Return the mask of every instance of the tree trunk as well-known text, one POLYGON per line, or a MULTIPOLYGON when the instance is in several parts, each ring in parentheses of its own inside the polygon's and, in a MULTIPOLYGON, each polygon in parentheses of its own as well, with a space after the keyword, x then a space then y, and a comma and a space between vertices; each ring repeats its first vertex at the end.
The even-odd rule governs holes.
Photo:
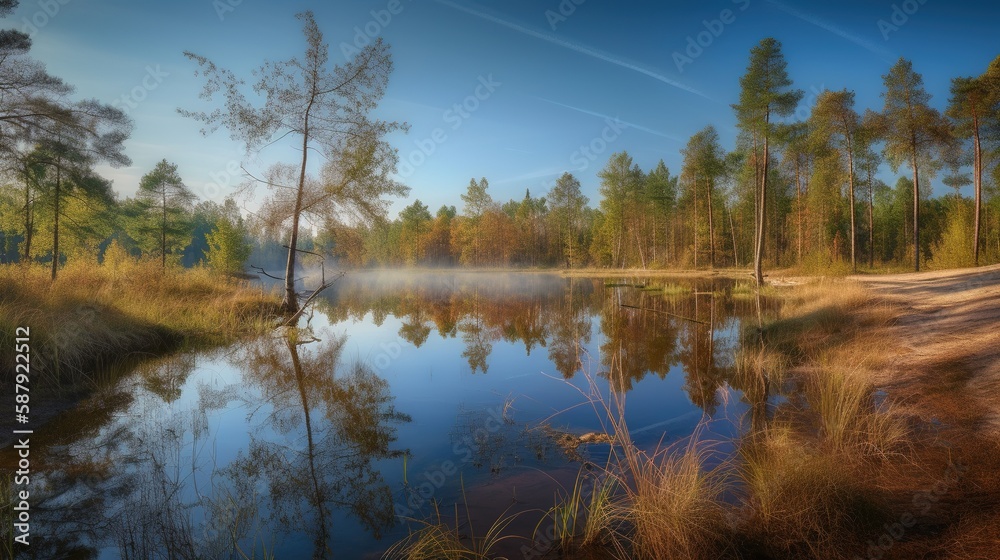
POLYGON ((53 240, 51 278, 52 282, 56 280, 59 261, 59 225, 61 178, 61 161, 58 161, 56 169, 56 181, 54 193, 54 217, 53 240))
POLYGON ((873 183, 872 170, 869 166, 868 171, 868 190, 869 198, 868 202, 869 242, 869 268, 874 268, 874 232, 873 209, 873 183))
POLYGON ((845 137, 847 140, 847 146, 849 169, 849 193, 850 215, 850 224, 851 230, 850 234, 851 252, 851 263, 853 272, 857 272, 856 251, 856 219, 855 196, 854 168, 853 151, 852 141, 851 141, 848 128, 845 121, 845 137))
POLYGON ((30 192, 30 180, 27 172, 25 175, 25 229, 24 252, 23 261, 26 263, 30 262, 30 252, 33 233, 33 222, 31 201, 30 192))
MULTIPOLYGON (((765 133, 763 140, 763 160, 761 164, 762 169, 759 193, 759 215, 757 228, 754 270, 754 276, 758 286, 763 284, 762 262, 765 238, 767 181, 769 158, 769 141, 768 134, 765 133)), ((765 117, 765 126, 769 126, 769 117, 765 117)))
POLYGON ((295 290, 294 272, 300 216, 302 208, 302 201, 306 174, 309 136, 309 116, 313 103, 311 98, 304 117, 302 149, 302 156, 299 181, 297 190, 290 237, 288 255, 285 274, 285 295, 283 305, 285 312, 294 313, 298 310, 297 296, 295 290))
POLYGON ((162 185, 161 186, 163 190, 161 191, 162 197, 162 209, 161 232, 161 268, 165 270, 166 264, 166 240, 167 218, 166 191, 166 187, 162 185))
POLYGON ((795 180, 796 194, 797 216, 797 251, 798 263, 801 266, 803 250, 803 223, 802 216, 803 210, 801 196, 801 163, 797 154, 795 161, 795 180))
POLYGON ((975 266, 979 267, 980 241, 981 230, 980 232, 982 210, 981 206, 982 198, 982 159, 981 144, 978 115, 974 106, 973 111, 974 157, 974 173, 975 207, 974 234, 973 244, 974 246, 974 262, 975 266))
POLYGON ((734 221, 732 214, 732 210, 727 204, 726 209, 728 213, 731 228, 731 232, 734 255, 734 265, 737 269, 739 266, 738 251, 737 244, 734 221))
POLYGON ((694 208, 694 268, 698 269, 699 238, 698 232, 699 228, 698 207, 697 201, 698 199, 697 192, 697 187, 698 181, 694 180, 691 187, 695 190, 692 194, 692 201, 694 208))
POLYGON ((708 201, 708 211, 710 240, 710 267, 714 269, 716 263, 715 258, 714 224, 712 201, 713 186, 710 179, 707 183, 708 201))
POLYGON ((914 256, 915 272, 919 272, 920 268, 919 220, 919 178, 917 158, 916 142, 914 138, 911 143, 911 153, 913 173, 913 237, 915 258, 914 256))

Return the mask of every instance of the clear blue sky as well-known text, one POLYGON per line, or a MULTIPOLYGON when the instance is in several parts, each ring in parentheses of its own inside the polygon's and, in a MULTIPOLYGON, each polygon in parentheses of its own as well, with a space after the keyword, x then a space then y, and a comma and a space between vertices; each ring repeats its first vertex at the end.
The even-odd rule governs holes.
MULTIPOLYGON (((189 49, 239 73, 247 73, 266 59, 280 60, 301 54, 304 43, 295 12, 313 8, 335 62, 342 60, 341 43, 353 43, 358 29, 377 32, 391 44, 396 68, 378 116, 409 122, 411 132, 391 137, 403 160, 417 163, 402 180, 413 189, 408 200, 394 204, 394 212, 418 197, 434 210, 442 204, 457 204, 471 177, 488 177, 494 199, 521 198, 526 188, 541 195, 562 171, 575 172, 595 206, 599 184, 596 174, 612 152, 626 150, 647 170, 662 158, 675 174, 680 168, 680 150, 688 137, 708 124, 716 126, 727 149, 733 148, 736 132, 732 110, 751 47, 768 35, 782 41, 790 75, 809 101, 823 88, 856 90, 858 109, 881 108, 882 76, 901 55, 912 60, 933 97, 932 104, 943 110, 951 77, 980 74, 1000 51, 997 18, 1000 8, 969 0, 798 2, 791 0, 717 0, 702 2, 652 2, 597 0, 515 0, 473 3, 463 0, 398 0, 398 12, 383 26, 373 15, 396 3, 389 0, 266 3, 259 0, 181 0, 167 3, 118 0, 47 0, 60 8, 53 17, 36 1, 24 1, 5 26, 23 29, 27 21, 36 23, 33 52, 51 71, 77 87, 77 96, 112 102, 139 90, 129 110, 136 124, 126 149, 135 163, 127 169, 102 170, 124 197, 134 193, 140 177, 163 157, 178 164, 182 177, 199 195, 222 201, 240 177, 227 178, 227 165, 246 159, 224 130, 202 138, 199 123, 178 116, 176 107, 199 108, 200 82, 182 52, 189 49), (675 59, 700 35, 704 48, 680 67, 675 59), (602 136, 610 142, 591 161, 579 150, 602 136), (492 93, 480 86, 481 100, 472 101, 482 81, 493 80, 492 93), (475 110, 462 115, 449 109, 464 102, 475 110), (414 155, 420 143, 435 149, 430 156, 414 155), (144 81, 156 89, 136 90, 144 81), (625 124, 609 127, 608 118, 625 124), (717 23, 725 9, 727 23, 717 23)), ((295 153, 278 146, 247 165, 253 170, 295 153)))

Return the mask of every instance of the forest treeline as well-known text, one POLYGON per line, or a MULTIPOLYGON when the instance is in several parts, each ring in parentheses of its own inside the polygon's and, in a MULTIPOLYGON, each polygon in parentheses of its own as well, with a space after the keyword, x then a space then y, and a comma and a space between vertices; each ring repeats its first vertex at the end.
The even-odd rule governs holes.
MULTIPOLYGON (((37 262, 50 264, 52 280, 56 279, 60 265, 70 260, 88 263, 143 257, 158 261, 162 266, 207 264, 226 273, 239 272, 252 247, 236 202, 200 201, 182 181, 176 165, 163 159, 141 178, 135 197, 121 199, 109 180, 96 171, 101 163, 120 168, 132 164, 124 146, 132 131, 133 121, 123 107, 93 99, 75 100, 75 88, 47 72, 44 65, 30 56, 31 38, 17 29, 0 30, 0 160, 0 172, 5 180, 0 185, 0 263, 37 262)), ((0 16, 9 15, 18 2, 0 3, 0 16)))
MULTIPOLYGON (((763 267, 799 266, 808 271, 970 266, 1000 262, 1000 56, 977 76, 953 78, 946 111, 934 110, 921 77, 908 60, 901 58, 883 77, 883 107, 859 109, 852 90, 822 91, 802 121, 803 91, 794 88, 778 41, 767 37, 752 49, 733 109, 739 132, 735 146, 723 147, 713 125, 694 133, 682 151, 682 168, 672 171, 661 161, 651 169, 641 169, 627 152, 611 154, 600 173, 600 200, 587 200, 575 175, 565 172, 549 191, 503 202, 492 196, 487 178, 472 179, 459 200, 434 211, 417 199, 392 219, 387 218, 388 198, 407 195, 409 189, 394 179, 398 154, 384 136, 402 125, 368 118, 384 91, 393 66, 388 46, 377 40, 349 75, 371 80, 372 88, 318 103, 332 115, 350 115, 352 130, 310 128, 303 141, 321 146, 329 156, 319 177, 306 174, 306 163, 272 165, 263 178, 250 177, 248 184, 280 185, 257 213, 247 217, 236 201, 202 201, 183 183, 176 165, 164 159, 142 176, 135 196, 122 199, 96 167, 131 165, 123 147, 133 128, 129 115, 119 107, 94 100, 73 101, 74 90, 29 56, 30 37, 9 29, 0 34, 0 134, 0 173, 0 261, 49 263, 53 280, 63 262, 146 257, 166 267, 208 265, 229 273, 242 271, 244 264, 285 272, 288 307, 295 308, 293 270, 313 252, 352 267, 416 266, 673 268, 752 267, 760 280, 763 267), (948 194, 931 196, 934 183, 952 188, 948 194), (896 178, 890 185, 882 180, 888 168, 896 178), (970 184, 972 197, 960 194, 970 184)), ((257 109, 232 86, 226 103, 245 108, 231 113, 180 112, 209 124, 239 130, 256 125, 244 142, 251 153, 276 133, 266 116, 278 110, 302 119, 297 103, 257 109)), ((317 70, 324 64, 322 35, 310 13, 300 15, 317 70)), ((206 78, 206 90, 238 81, 237 76, 222 71, 206 78)), ((308 73, 302 78, 335 81, 347 71, 337 68, 332 74, 308 73)), ((286 93, 278 72, 273 98, 282 101, 286 93)), ((200 66, 214 68, 206 58, 185 53, 200 66)))
POLYGON ((1000 257, 1000 168, 997 163, 1000 122, 1000 56, 979 76, 954 78, 945 114, 932 108, 921 77, 908 60, 900 59, 883 78, 883 107, 860 111, 852 90, 820 91, 806 120, 789 119, 802 111, 803 92, 792 87, 779 42, 767 38, 752 50, 737 102, 733 106, 739 130, 737 144, 728 150, 720 144, 717 130, 711 125, 693 135, 682 152, 682 169, 671 171, 662 161, 650 170, 641 169, 626 152, 612 154, 600 174, 600 198, 594 206, 582 193, 579 180, 569 172, 560 177, 551 191, 504 202, 492 198, 486 178, 471 180, 459 203, 432 211, 418 199, 402 211, 396 220, 328 228, 324 238, 333 252, 354 266, 531 266, 640 268, 746 266, 797 266, 816 271, 931 266, 945 268, 997 262, 1000 257), (952 188, 944 196, 931 196, 934 181, 952 188), (898 176, 893 185, 881 180, 886 167, 898 176), (973 197, 962 196, 961 188, 973 184, 973 197))

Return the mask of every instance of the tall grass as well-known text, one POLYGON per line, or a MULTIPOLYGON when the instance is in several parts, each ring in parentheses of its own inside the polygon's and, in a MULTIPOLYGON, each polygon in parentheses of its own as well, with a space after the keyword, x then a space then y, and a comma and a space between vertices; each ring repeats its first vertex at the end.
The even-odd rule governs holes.
POLYGON ((602 472, 596 475, 582 468, 568 491, 557 493, 554 505, 539 522, 535 529, 533 540, 539 541, 539 535, 544 535, 544 526, 551 526, 552 544, 564 551, 595 546, 607 542, 606 538, 615 531, 617 520, 614 500, 617 490, 617 479, 602 472))
POLYGON ((652 559, 667 558, 688 559, 719 558, 729 545, 730 531, 720 497, 725 489, 722 478, 716 473, 705 471, 707 448, 692 438, 691 443, 682 450, 660 450, 648 456, 637 451, 627 453, 627 474, 634 480, 627 493, 622 510, 632 529, 627 535, 631 557, 652 559))
POLYGON ((504 541, 518 538, 504 533, 517 516, 503 514, 493 522, 482 537, 476 537, 472 518, 469 513, 467 499, 465 499, 468 534, 463 534, 460 529, 459 505, 455 504, 454 523, 447 521, 440 512, 437 502, 433 502, 434 508, 434 517, 429 520, 417 521, 420 526, 416 531, 412 531, 406 538, 396 543, 387 550, 382 558, 386 560, 486 560, 494 558, 494 550, 504 541))
MULTIPOLYGON (((717 558, 730 548, 730 533, 722 500, 725 484, 721 473, 708 470, 706 465, 712 451, 712 445, 701 441, 699 428, 686 445, 665 447, 658 445, 651 450, 640 449, 632 440, 625 417, 626 394, 612 391, 609 395, 601 395, 592 379, 589 393, 583 393, 590 402, 613 442, 611 452, 603 471, 607 480, 588 497, 576 490, 562 506, 574 513, 579 509, 585 509, 583 530, 569 527, 562 531, 562 551, 567 552, 576 547, 600 545, 615 558, 677 559, 717 558)), ((616 358, 611 365, 612 370, 619 366, 616 358)), ((579 512, 572 519, 582 517, 579 512)))
POLYGON ((94 370, 118 361, 129 355, 157 353, 180 344, 219 344, 252 332, 259 332, 269 324, 268 316, 279 312, 277 298, 248 284, 216 275, 205 269, 160 268, 157 262, 131 262, 113 267, 90 264, 64 267, 55 282, 50 281, 47 269, 39 266, 17 265, 0 266, 0 364, 12 364, 11 350, 17 327, 30 327, 32 343, 31 365, 37 381, 50 387, 58 387, 78 381, 94 370))

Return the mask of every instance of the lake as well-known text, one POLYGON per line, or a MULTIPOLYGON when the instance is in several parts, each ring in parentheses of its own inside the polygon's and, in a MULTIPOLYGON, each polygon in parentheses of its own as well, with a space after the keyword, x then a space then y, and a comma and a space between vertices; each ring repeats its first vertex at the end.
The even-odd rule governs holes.
MULTIPOLYGON (((543 273, 385 273, 348 273, 325 294, 299 328, 209 351, 186 351, 143 362, 124 376, 110 374, 91 399, 37 431, 32 451, 45 470, 32 479, 39 494, 33 504, 33 552, 37 558, 210 558, 249 557, 261 558, 263 549, 279 558, 376 558, 425 519, 460 520, 464 533, 481 535, 497 517, 523 511, 508 530, 529 537, 560 488, 570 486, 581 469, 597 469, 607 461, 610 446, 600 436, 610 430, 604 404, 623 396, 629 436, 642 449, 683 442, 692 435, 725 441, 747 429, 750 408, 732 375, 743 321, 756 321, 757 304, 736 281, 719 278, 637 279, 567 278, 543 273)), ((520 559, 524 545, 545 553, 545 544, 511 540, 509 554, 520 559)))

